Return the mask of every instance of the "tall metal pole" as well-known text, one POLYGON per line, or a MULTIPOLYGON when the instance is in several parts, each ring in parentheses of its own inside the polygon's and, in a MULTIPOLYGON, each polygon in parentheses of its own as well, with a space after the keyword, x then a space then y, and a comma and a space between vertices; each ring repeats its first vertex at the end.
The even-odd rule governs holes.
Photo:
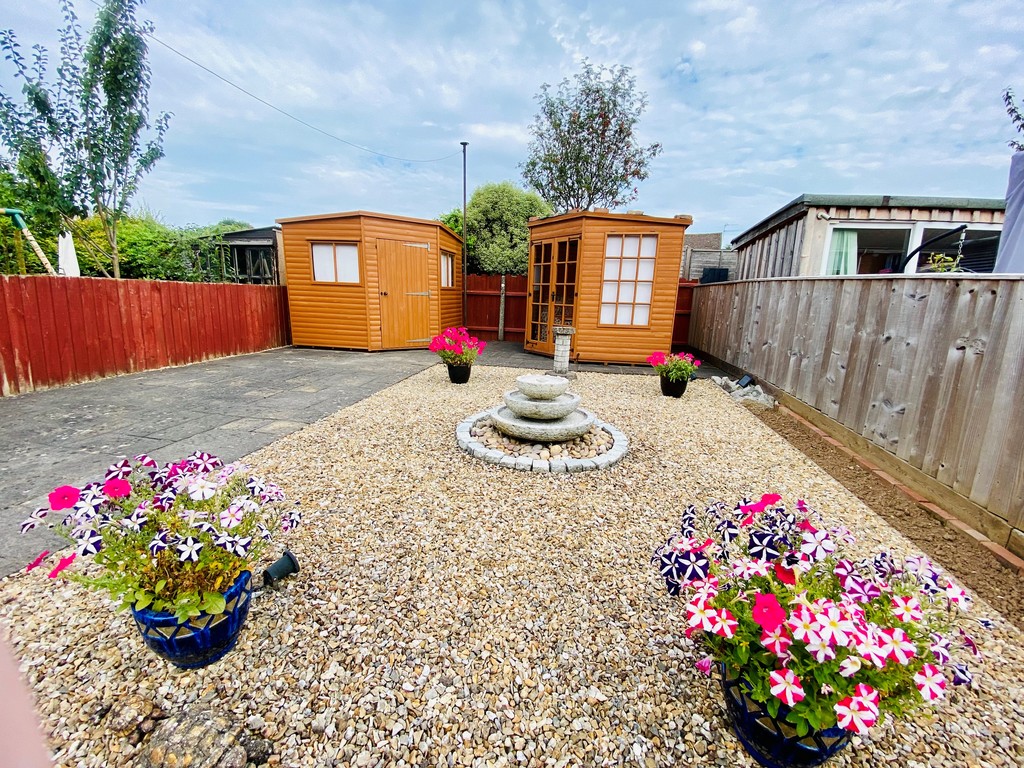
POLYGON ((462 250, 462 305, 463 325, 468 324, 467 311, 467 283, 468 239, 467 212, 467 151, 468 141, 459 142, 462 146, 463 164, 463 207, 462 230, 463 247, 462 250))

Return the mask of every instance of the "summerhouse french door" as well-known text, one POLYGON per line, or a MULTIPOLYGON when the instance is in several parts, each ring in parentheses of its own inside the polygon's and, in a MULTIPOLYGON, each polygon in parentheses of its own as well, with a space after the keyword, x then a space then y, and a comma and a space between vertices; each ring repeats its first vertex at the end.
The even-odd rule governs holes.
POLYGON ((558 326, 572 326, 575 319, 579 238, 569 238, 533 244, 529 291, 529 301, 526 340, 525 346, 528 350, 549 354, 554 354, 554 340, 553 327, 558 326))

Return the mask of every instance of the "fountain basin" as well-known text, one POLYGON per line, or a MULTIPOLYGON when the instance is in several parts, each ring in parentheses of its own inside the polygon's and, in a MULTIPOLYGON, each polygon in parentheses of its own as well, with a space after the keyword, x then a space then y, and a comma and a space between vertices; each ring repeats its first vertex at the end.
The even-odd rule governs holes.
POLYGON ((548 400, 540 400, 529 397, 520 390, 505 392, 504 399, 505 405, 516 415, 524 418, 540 420, 557 420, 567 416, 577 409, 581 399, 580 395, 573 393, 565 393, 548 400))
POLYGON ((567 378, 545 374, 527 374, 516 378, 516 385, 525 396, 537 400, 548 400, 553 399, 565 393, 569 385, 567 378))
POLYGON ((556 421, 545 421, 520 417, 506 406, 498 406, 489 412, 492 419, 498 429, 505 434, 522 439, 540 442, 558 442, 579 437, 586 433, 595 422, 594 414, 579 408, 556 421))

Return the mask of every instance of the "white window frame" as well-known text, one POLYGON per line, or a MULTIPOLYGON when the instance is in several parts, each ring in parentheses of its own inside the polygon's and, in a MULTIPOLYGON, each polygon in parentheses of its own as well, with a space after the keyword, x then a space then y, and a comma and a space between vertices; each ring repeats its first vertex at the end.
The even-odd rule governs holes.
POLYGON ((655 277, 657 273, 659 234, 650 232, 632 233, 608 233, 605 237, 605 247, 602 262, 601 294, 598 313, 598 325, 602 327, 624 327, 641 328, 650 327, 654 292, 655 277), (630 237, 640 238, 637 247, 637 271, 632 277, 623 279, 622 272, 623 253, 625 240, 630 237), (609 245, 613 239, 619 239, 621 243, 619 249, 620 256, 614 257, 619 263, 618 276, 613 280, 606 277, 609 245), (650 284, 650 293, 646 302, 636 301, 640 286, 650 284), (651 276, 641 279, 640 274, 641 261, 651 261, 651 276), (646 320, 641 323, 635 321, 637 307, 646 307, 646 320), (654 240, 653 255, 644 255, 644 239, 654 240), (609 322, 603 319, 606 306, 614 307, 614 318, 609 322), (629 322, 619 322, 619 315, 624 307, 629 307, 629 322), (604 301, 610 287, 614 289, 615 301, 604 301), (629 300, 623 300, 623 294, 630 296, 629 300))
POLYGON ((310 243, 311 269, 312 282, 319 284, 333 284, 356 285, 361 284, 361 276, 359 246, 357 242, 345 241, 333 242, 315 241, 310 243), (332 248, 332 263, 333 279, 325 280, 317 276, 316 248, 325 246, 332 248), (346 248, 342 256, 354 255, 354 262, 339 262, 339 247, 346 248), (351 267, 354 267, 355 275, 355 280, 339 279, 339 275, 347 277, 351 275, 342 272, 351 272, 351 267), (351 253, 348 249, 352 249, 351 253))
MULTIPOLYGON (((953 229, 963 224, 967 224, 969 230, 984 231, 1001 231, 1003 227, 999 224, 956 221, 903 221, 873 222, 851 219, 845 220, 830 220, 823 250, 818 263, 817 275, 827 275, 827 271, 833 233, 837 229, 872 229, 911 230, 906 253, 910 253, 921 246, 925 229, 953 229)), ((920 253, 913 256, 904 269, 903 274, 913 274, 917 272, 920 253)))
POLYGON ((440 267, 441 279, 440 286, 443 288, 455 288, 455 253, 442 250, 440 258, 440 267))

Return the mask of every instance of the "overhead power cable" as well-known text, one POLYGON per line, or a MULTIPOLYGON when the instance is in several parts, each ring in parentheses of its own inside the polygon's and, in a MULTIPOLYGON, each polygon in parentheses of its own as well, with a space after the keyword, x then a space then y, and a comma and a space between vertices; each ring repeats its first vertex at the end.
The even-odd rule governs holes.
MULTIPOLYGON (((429 159, 415 159, 396 156, 380 152, 367 147, 347 140, 329 132, 296 116, 253 93, 185 54, 160 39, 150 32, 144 32, 146 36, 178 56, 244 94, 286 117, 316 132, 349 146, 376 156, 403 162, 418 163, 430 163, 443 161, 460 154, 461 149, 441 157, 429 159)), ((94 6, 101 7, 97 0, 89 0, 94 6)))

